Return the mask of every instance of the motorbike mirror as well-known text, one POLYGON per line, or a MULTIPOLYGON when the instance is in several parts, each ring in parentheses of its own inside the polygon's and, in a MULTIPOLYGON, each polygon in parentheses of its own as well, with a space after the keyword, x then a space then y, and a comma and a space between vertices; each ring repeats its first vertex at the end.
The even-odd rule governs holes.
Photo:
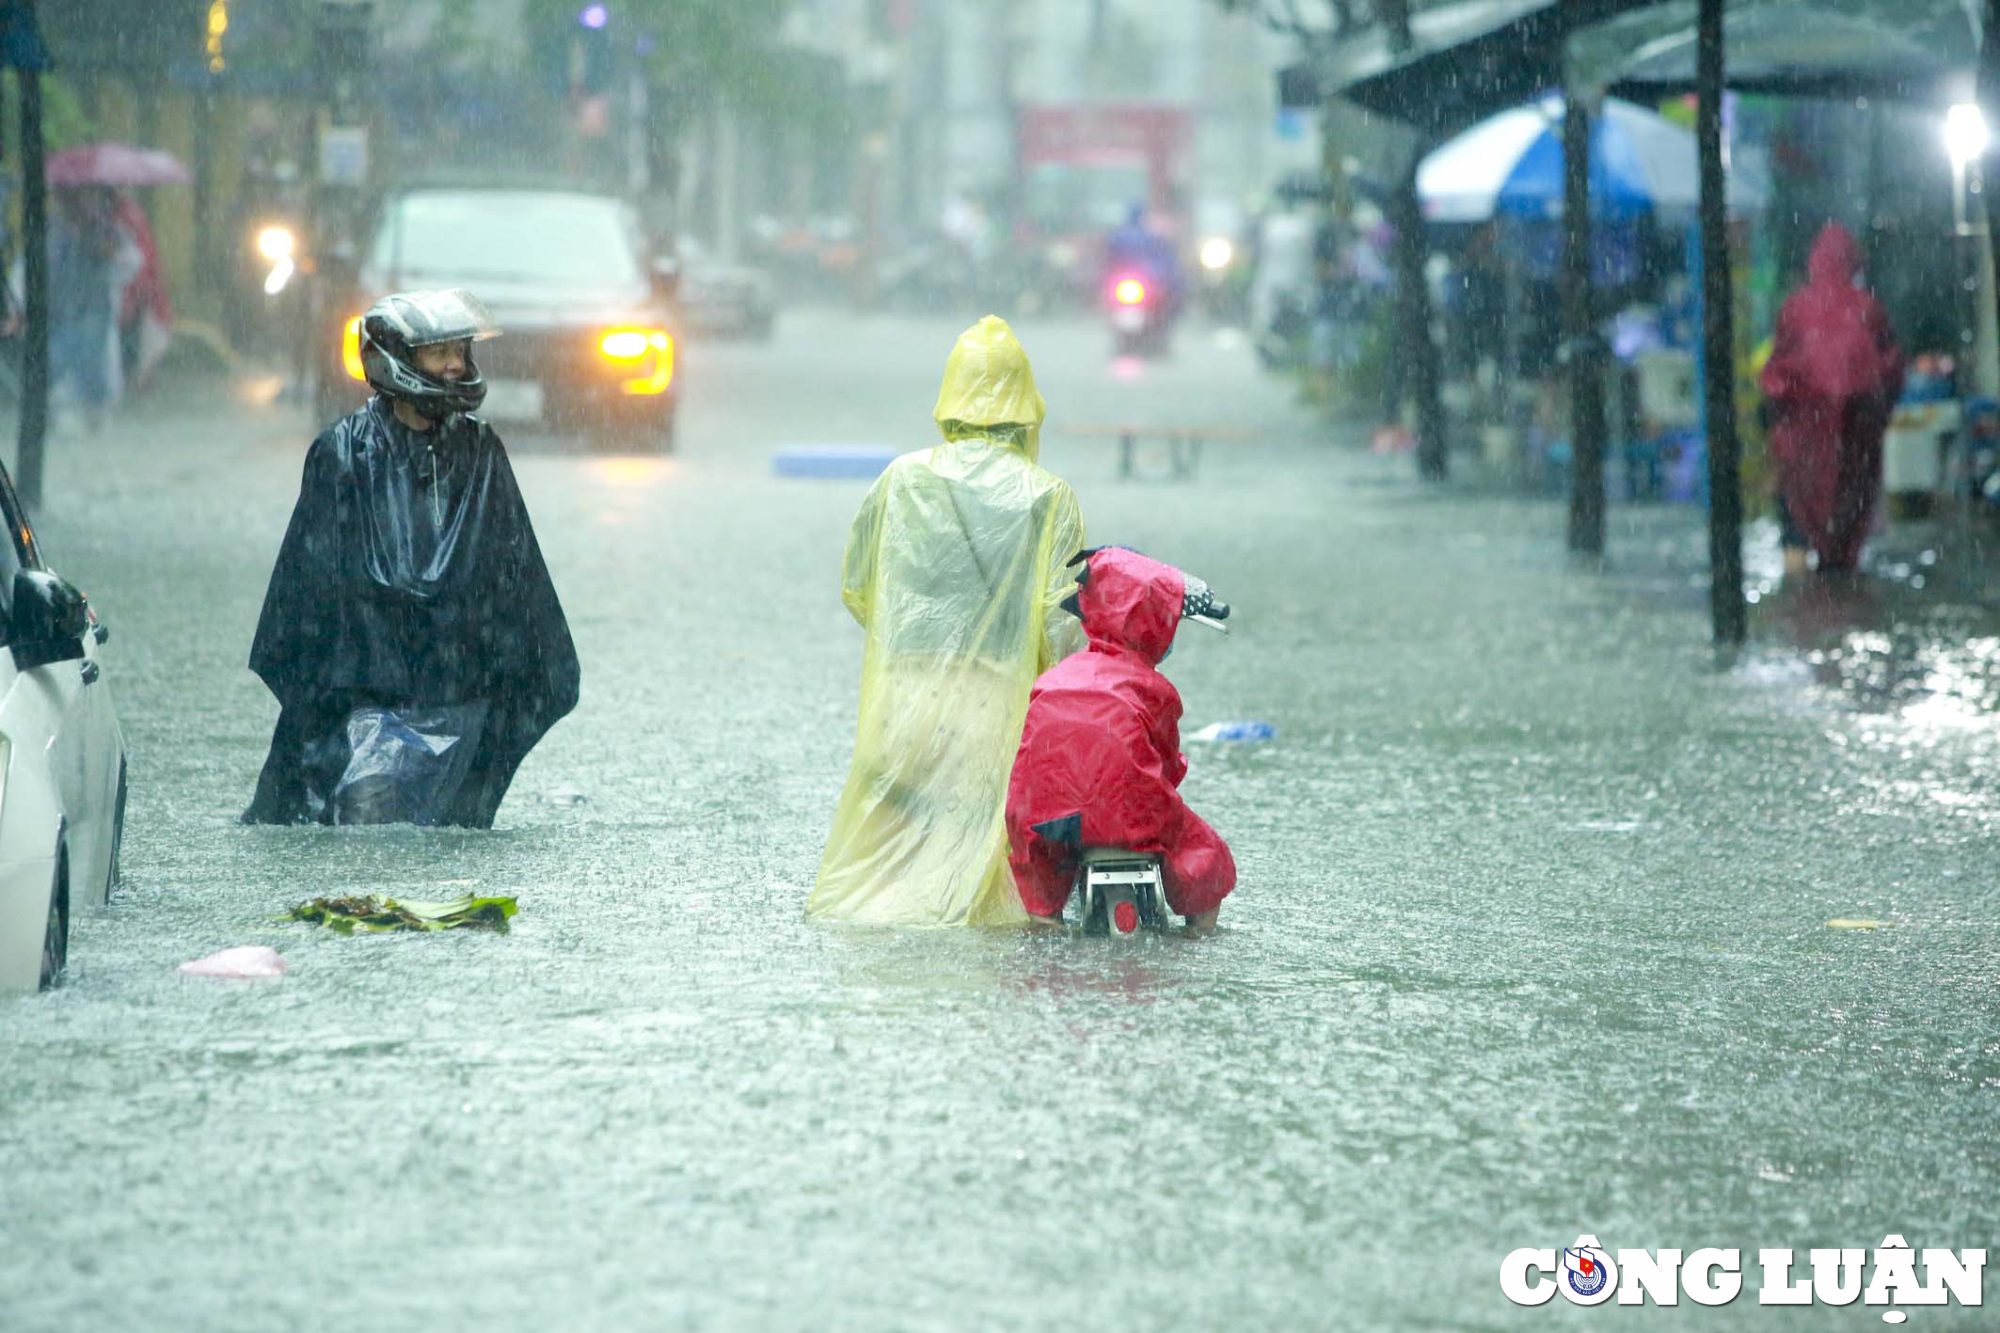
POLYGON ((1184 575, 1183 619, 1228 634, 1226 621, 1231 613, 1227 603, 1217 599, 1204 581, 1192 575, 1184 575))

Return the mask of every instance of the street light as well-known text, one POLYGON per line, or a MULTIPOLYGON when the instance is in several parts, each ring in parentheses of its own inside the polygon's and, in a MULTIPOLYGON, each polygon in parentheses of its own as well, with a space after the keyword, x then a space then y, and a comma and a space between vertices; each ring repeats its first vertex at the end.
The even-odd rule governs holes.
POLYGON ((1967 165, 1983 156, 1989 143, 1989 129, 1981 109, 1976 103, 1959 103, 1950 107, 1944 119, 1943 134, 1945 145, 1955 169, 1962 172, 1967 165))
POLYGON ((1976 103, 1958 103, 1950 107, 1945 116, 1942 129, 1943 139, 1952 167, 1954 195, 1954 228, 1957 236, 1969 235, 1966 200, 1968 169, 1981 160, 1989 142, 1989 131, 1981 108, 1976 103))
POLYGON ((2000 312, 1996 312, 1992 252, 1985 240, 1988 221, 1980 169, 1990 143, 1990 129, 1979 104, 1966 102, 1951 105, 1944 118, 1941 135, 1952 166, 1954 238, 1961 292, 1958 303, 1962 321, 1971 326, 1961 330, 1961 351, 1968 354, 1975 384, 1982 393, 2000 388, 2000 312), (1976 214, 1971 195, 1981 195, 1976 214), (1966 311, 1966 298, 1970 297, 1971 309, 1966 311))

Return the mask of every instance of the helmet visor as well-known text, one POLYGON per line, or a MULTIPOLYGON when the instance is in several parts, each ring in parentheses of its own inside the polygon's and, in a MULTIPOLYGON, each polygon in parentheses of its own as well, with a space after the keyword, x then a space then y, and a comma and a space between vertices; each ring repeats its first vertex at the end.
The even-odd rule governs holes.
POLYGON ((483 303, 463 288, 398 293, 383 299, 370 314, 379 314, 410 348, 414 348, 455 341, 478 341, 498 336, 502 331, 483 303))

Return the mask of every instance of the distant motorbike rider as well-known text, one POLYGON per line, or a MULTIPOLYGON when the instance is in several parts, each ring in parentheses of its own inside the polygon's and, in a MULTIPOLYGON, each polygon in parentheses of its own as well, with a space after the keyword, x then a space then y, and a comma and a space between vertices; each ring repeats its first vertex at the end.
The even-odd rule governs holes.
POLYGON ((276 561, 249 663, 277 698, 282 710, 246 822, 413 823, 489 827, 520 761, 577 700, 579 671, 573 644, 504 448, 490 426, 471 414, 484 400, 485 385, 472 358, 473 342, 499 333, 482 304, 464 291, 422 291, 389 296, 365 313, 361 331, 363 369, 376 396, 319 436, 308 451, 300 495, 276 561))
POLYGON ((1133 203, 1125 221, 1108 234, 1105 244, 1106 277, 1113 282, 1136 273, 1158 297, 1164 314, 1177 314, 1184 296, 1185 284, 1179 261, 1172 244, 1148 226, 1146 206, 1133 203))
POLYGON ((1236 868, 1225 840, 1183 802, 1178 789, 1188 769, 1179 747, 1180 695, 1156 666, 1170 652, 1177 627, 1187 618, 1214 625, 1227 614, 1199 580, 1132 550, 1112 546, 1084 553, 1077 591, 1064 605, 1081 619, 1090 647, 1056 664, 1035 682, 1007 792, 1006 817, 1012 872, 1024 909, 1043 921, 1059 918, 1072 889, 1079 857, 1086 847, 1106 847, 1158 856, 1168 905, 1197 934, 1214 929, 1221 901, 1235 886, 1236 868))

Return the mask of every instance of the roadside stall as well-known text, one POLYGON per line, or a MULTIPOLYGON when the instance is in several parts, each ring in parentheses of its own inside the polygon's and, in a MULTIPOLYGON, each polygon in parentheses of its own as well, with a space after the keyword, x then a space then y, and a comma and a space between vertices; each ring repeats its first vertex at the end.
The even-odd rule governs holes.
MULTIPOLYGON (((1927 516, 1938 496, 1954 488, 1971 490, 1969 450, 1961 445, 1971 404, 2000 395, 2000 333, 1996 333, 1996 295, 1979 165, 1987 149, 1987 127, 1972 99, 1974 66, 1981 38, 1973 8, 1939 0, 1733 0, 1723 18, 1728 54, 1726 84, 1736 92, 1845 103, 1860 111, 1888 105, 1936 116, 1938 166, 1950 165, 1951 225, 1937 236, 1938 247, 1951 247, 1950 318, 1957 346, 1926 347, 1915 329, 1907 331, 1913 366, 1883 441, 1884 508, 1890 521, 1927 516)), ((1655 102, 1694 87, 1696 7, 1692 0, 1670 0, 1582 31, 1570 40, 1570 59, 1588 81, 1622 95, 1655 102)), ((1743 329, 1738 356, 1747 366, 1764 329, 1743 329)), ((1761 292, 1756 305, 1773 308, 1779 292, 1761 292)), ((1761 309, 1758 325, 1775 310, 1761 309)), ((1782 285, 1798 275, 1779 274, 1782 285)))
MULTIPOLYGON (((1573 451, 1559 329, 1542 318, 1561 279, 1564 228, 1563 99, 1552 96, 1497 114, 1439 146, 1418 167, 1417 188, 1425 219, 1436 230, 1491 226, 1497 241, 1488 247, 1503 274, 1505 347, 1454 396, 1475 422, 1487 462, 1538 489, 1566 490, 1573 451)), ((1693 349, 1682 322, 1664 317, 1685 232, 1693 226, 1699 195, 1693 133, 1652 111, 1619 99, 1606 99, 1592 119, 1589 152, 1591 279, 1596 314, 1629 307, 1604 363, 1605 399, 1612 407, 1610 489, 1628 497, 1698 498, 1688 486, 1662 486, 1661 463, 1678 476, 1693 427, 1693 349)), ((1769 187, 1760 173, 1738 171, 1729 180, 1730 210, 1740 219, 1766 207, 1769 187)))

